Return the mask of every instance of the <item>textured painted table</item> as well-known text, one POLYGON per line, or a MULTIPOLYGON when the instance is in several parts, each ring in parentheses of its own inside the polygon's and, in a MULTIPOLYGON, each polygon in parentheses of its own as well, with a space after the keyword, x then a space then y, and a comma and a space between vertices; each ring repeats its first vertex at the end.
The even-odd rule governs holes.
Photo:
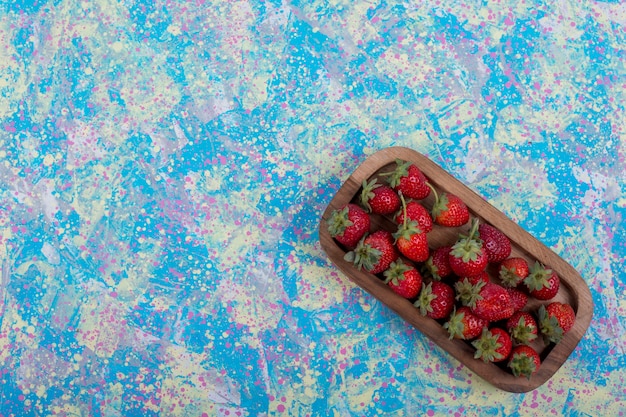
POLYGON ((626 7, 618 1, 475 1, 187 1, 3 1, 0 7, 0 252, 2 267, 0 318, 0 416, 134 416, 271 415, 318 416, 515 415, 620 416, 626 411, 625 250, 626 180, 626 7), (596 305, 593 323, 572 356, 547 384, 528 394, 512 394, 492 388, 350 282, 325 258, 316 232, 320 215, 342 182, 369 154, 393 145, 410 147, 429 156, 573 265, 589 285, 596 305))

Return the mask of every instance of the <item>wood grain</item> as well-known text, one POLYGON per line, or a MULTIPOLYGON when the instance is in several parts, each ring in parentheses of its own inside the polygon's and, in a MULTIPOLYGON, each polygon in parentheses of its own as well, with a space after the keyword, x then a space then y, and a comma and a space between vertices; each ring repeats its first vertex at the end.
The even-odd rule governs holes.
MULTIPOLYGON (((434 341, 439 346, 485 380, 503 390, 518 393, 531 391, 549 380, 568 358, 586 332, 593 314, 593 301, 588 287, 578 272, 560 257, 481 197, 425 156, 411 149, 402 147, 392 147, 380 151, 367 158, 344 183, 327 207, 320 222, 319 231, 321 245, 329 258, 347 277, 434 341), (470 210, 471 215, 498 228, 508 236, 512 245, 512 256, 524 257, 530 264, 538 261, 554 270, 562 278, 559 293, 552 301, 570 302, 576 312, 576 321, 574 326, 559 343, 546 346, 540 339, 532 344, 540 353, 542 361, 539 371, 529 379, 516 377, 503 366, 484 362, 473 358, 474 350, 468 342, 449 339, 447 331, 442 327, 441 323, 421 315, 411 302, 397 295, 376 276, 357 269, 343 258, 345 251, 328 233, 326 221, 334 210, 350 202, 355 202, 363 180, 394 169, 396 159, 411 161, 419 167, 439 193, 445 191, 461 197, 470 210)), ((453 243, 461 232, 467 231, 469 225, 458 228, 435 227, 428 235, 430 247, 435 247, 453 243)), ((397 230, 395 224, 388 218, 373 216, 372 230, 383 227, 391 231, 397 230)), ((526 309, 533 311, 539 306, 540 301, 532 300, 526 309)), ((432 207, 433 199, 432 195, 421 201, 428 208, 432 207)), ((489 272, 494 276, 494 265, 489 272)))

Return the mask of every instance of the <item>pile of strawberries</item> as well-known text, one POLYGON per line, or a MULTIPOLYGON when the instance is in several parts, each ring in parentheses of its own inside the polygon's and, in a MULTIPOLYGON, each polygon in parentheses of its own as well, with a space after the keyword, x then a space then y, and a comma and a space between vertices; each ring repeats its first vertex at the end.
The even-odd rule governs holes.
POLYGON ((560 279, 556 273, 537 261, 530 265, 524 257, 511 257, 511 243, 507 236, 495 227, 471 216, 467 206, 458 196, 445 192, 438 193, 420 169, 410 161, 396 160, 394 169, 363 182, 360 193, 352 202, 333 212, 327 221, 329 234, 347 250, 344 259, 353 263, 356 268, 369 272, 385 282, 395 293, 411 301, 421 314, 438 321, 448 332, 450 339, 466 340, 475 350, 475 359, 501 364, 516 376, 530 377, 538 371, 541 362, 540 353, 532 346, 540 335, 545 345, 558 343, 574 324, 575 312, 571 305, 552 300, 559 291, 560 279), (428 234, 436 227, 454 228, 466 225, 470 228, 467 233, 456 232, 456 241, 448 246, 431 247, 428 234), (394 233, 382 227, 374 227, 373 216, 380 216, 391 220, 396 229, 394 233), (540 301, 539 308, 528 309, 529 296, 540 301), (432 195, 434 199, 430 209, 421 201, 432 195))

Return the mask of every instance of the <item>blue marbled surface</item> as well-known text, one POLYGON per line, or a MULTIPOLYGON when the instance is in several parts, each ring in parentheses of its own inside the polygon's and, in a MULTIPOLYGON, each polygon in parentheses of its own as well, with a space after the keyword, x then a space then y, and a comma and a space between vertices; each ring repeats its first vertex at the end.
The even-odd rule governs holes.
POLYGON ((0 2, 0 265, 0 416, 261 416, 265 415, 338 416, 492 415, 497 416, 620 416, 626 411, 626 338, 625 333, 626 193, 626 5, 619 1, 318 1, 28 1, 0 2), (591 327, 569 359, 548 383, 527 394, 509 394, 487 384, 353 284, 330 263, 319 246, 317 231, 320 215, 342 182, 370 153, 394 145, 411 147, 425 154, 484 197, 575 267, 590 287, 596 307, 591 327))

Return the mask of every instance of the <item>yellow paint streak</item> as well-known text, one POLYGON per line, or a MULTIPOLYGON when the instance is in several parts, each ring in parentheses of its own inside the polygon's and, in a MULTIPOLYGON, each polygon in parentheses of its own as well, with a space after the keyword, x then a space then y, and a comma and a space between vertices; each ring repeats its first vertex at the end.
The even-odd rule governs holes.
POLYGON ((361 415, 370 407, 373 402, 380 398, 378 391, 381 388, 372 384, 368 384, 364 381, 351 375, 344 375, 340 386, 333 390, 328 400, 329 404, 338 404, 347 403, 350 412, 361 415))
POLYGON ((177 416, 185 416, 193 414, 199 415, 203 412, 214 411, 217 398, 222 406, 224 402, 237 406, 240 402, 240 398, 229 377, 214 370, 203 367, 201 363, 206 363, 207 359, 204 355, 194 354, 179 346, 171 345, 165 351, 164 363, 168 365, 166 375, 161 383, 160 410, 162 414, 177 416))
POLYGON ((194 98, 193 112, 202 120, 208 121, 235 107, 234 96, 240 97, 244 108, 249 110, 259 106, 267 100, 266 90, 270 75, 274 70, 274 58, 280 54, 283 48, 273 42, 263 46, 263 51, 252 40, 255 36, 251 29, 255 24, 255 14, 248 1, 235 1, 217 5, 203 11, 209 14, 201 17, 208 22, 206 27, 199 28, 198 38, 212 37, 210 32, 219 27, 221 35, 218 39, 212 39, 211 47, 218 58, 217 62, 207 65, 202 56, 207 46, 201 41, 186 49, 186 55, 182 64, 187 77, 187 89, 194 98), (224 74, 231 74, 225 79, 224 74), (269 56, 273 59, 264 59, 269 56))
POLYGON ((529 142, 530 138, 527 133, 522 126, 518 123, 511 121, 502 120, 498 122, 494 135, 497 141, 498 141, 512 145, 520 145, 529 142))
POLYGON ((79 216, 83 219, 89 219, 89 221, 81 222, 80 231, 73 239, 73 243, 78 247, 85 245, 100 221, 104 216, 109 214, 111 198, 113 190, 113 186, 105 187, 105 185, 111 185, 104 178, 104 174, 114 177, 115 164, 110 164, 106 165, 99 163, 93 167, 93 173, 83 178, 80 177, 76 178, 76 184, 73 188, 72 201, 72 206, 79 216), (96 177, 99 182, 99 186, 94 186, 93 182, 96 177))
POLYGON ((111 357, 118 347, 120 340, 120 334, 124 332, 121 321, 123 317, 119 308, 111 298, 102 294, 98 294, 97 297, 93 297, 85 301, 80 308, 80 315, 81 319, 78 328, 76 337, 79 343, 87 347, 95 353, 98 357, 105 358, 111 357))
POLYGON ((367 17, 367 14, 371 6, 368 2, 353 2, 346 0, 335 0, 335 3, 340 4, 346 9, 346 16, 344 22, 347 26, 338 32, 347 33, 354 44, 365 43, 372 41, 378 36, 378 32, 374 25, 372 25, 367 17))
MULTIPOLYGON (((259 221, 247 221, 243 223, 247 214, 257 212, 256 206, 263 193, 248 193, 244 195, 234 195, 222 194, 216 197, 216 201, 213 206, 219 208, 214 210, 207 206, 209 216, 200 222, 201 228, 210 232, 205 236, 205 242, 208 247, 216 249, 220 254, 221 268, 231 268, 239 265, 242 259, 254 243, 267 239, 259 224, 264 224, 266 219, 259 219, 259 221), (223 216, 218 214, 221 208, 232 203, 237 200, 237 207, 234 213, 223 216)), ((198 187, 198 191, 190 190, 200 201, 202 189, 198 187)))
POLYGON ((132 298, 138 296, 144 289, 149 277, 147 268, 144 268, 144 273, 136 273, 135 268, 130 268, 130 276, 121 280, 117 286, 116 290, 118 295, 121 299, 128 298, 132 298))
POLYGON ((164 62, 159 57, 147 67, 138 72, 133 72, 127 76, 118 80, 124 85, 120 90, 120 95, 126 104, 126 113, 135 120, 144 122, 158 120, 161 115, 170 113, 181 98, 181 93, 177 85, 170 77, 163 73, 164 62))
MULTIPOLYGON (((9 298, 3 302, 8 303, 6 307, 5 314, 2 321, 2 325, 0 335, 0 346, 7 346, 11 344, 11 341, 14 341, 16 345, 28 345, 32 344, 27 335, 22 329, 25 329, 29 324, 17 313, 17 309, 14 304, 9 298)), ((11 349, 0 349, 0 363, 7 363, 12 354, 11 349)))
POLYGON ((280 386, 278 391, 274 395, 275 399, 269 403, 269 409, 270 415, 281 415, 278 411, 278 408, 281 404, 284 408, 282 415, 288 416, 300 416, 305 414, 311 407, 314 402, 323 395, 322 391, 318 386, 317 382, 321 376, 320 372, 300 367, 300 371, 296 374, 302 378, 302 382, 291 381, 280 386))
POLYGON ((434 74, 435 68, 430 64, 435 61, 432 53, 426 45, 415 40, 412 35, 408 35, 403 42, 403 45, 412 45, 410 46, 401 46, 395 45, 388 47, 376 62, 376 68, 387 75, 391 78, 398 81, 405 86, 414 86, 422 84, 434 74))
POLYGON ((298 293, 297 297, 292 303, 293 306, 309 311, 325 310, 335 306, 343 301, 348 288, 346 281, 343 276, 339 277, 335 272, 320 266, 309 265, 303 266, 299 272, 302 278, 298 280, 298 293))
POLYGON ((36 390, 35 393, 39 398, 42 398, 46 396, 47 389, 45 385, 39 385, 36 390))
POLYGON ((10 116, 16 109, 12 108, 11 103, 18 103, 27 91, 28 85, 28 81, 23 67, 14 58, 19 55, 12 42, 11 35, 15 30, 10 27, 13 23, 10 15, 3 13, 0 17, 0 92, 3 98, 0 101, 0 119, 10 116))
POLYGON ((485 186, 502 185, 510 189, 508 193, 497 193, 490 199, 491 203, 514 220, 526 219, 528 212, 528 208, 540 210, 556 199, 556 187, 547 179, 545 166, 546 162, 521 158, 497 143, 493 143, 491 148, 485 148, 482 154, 491 155, 498 155, 499 163, 483 173, 483 177, 472 185, 478 188, 485 186), (520 201, 525 201, 524 205, 517 204, 520 201), (502 183, 502 178, 506 178, 506 182, 502 183))
POLYGON ((247 89, 243 98, 243 105, 245 109, 254 109, 266 101, 268 96, 267 89, 268 82, 270 78, 268 73, 257 74, 251 73, 251 79, 246 83, 247 89))
MULTIPOLYGON (((248 331, 254 336, 265 330, 275 329, 282 317, 283 311, 276 303, 273 308, 264 301, 275 299, 271 295, 276 294, 276 290, 268 286, 263 294, 260 294, 257 287, 247 282, 240 282, 224 279, 217 291, 217 296, 225 306, 227 303, 232 309, 230 315, 233 321, 248 327, 248 331)), ((227 332, 223 337, 229 337, 227 332)))
POLYGON ((75 400, 66 399, 65 397, 61 399, 68 401, 62 405, 55 405, 51 407, 53 415, 61 415, 65 417, 83 417, 84 413, 81 410, 80 406, 71 403, 75 403, 75 400))

